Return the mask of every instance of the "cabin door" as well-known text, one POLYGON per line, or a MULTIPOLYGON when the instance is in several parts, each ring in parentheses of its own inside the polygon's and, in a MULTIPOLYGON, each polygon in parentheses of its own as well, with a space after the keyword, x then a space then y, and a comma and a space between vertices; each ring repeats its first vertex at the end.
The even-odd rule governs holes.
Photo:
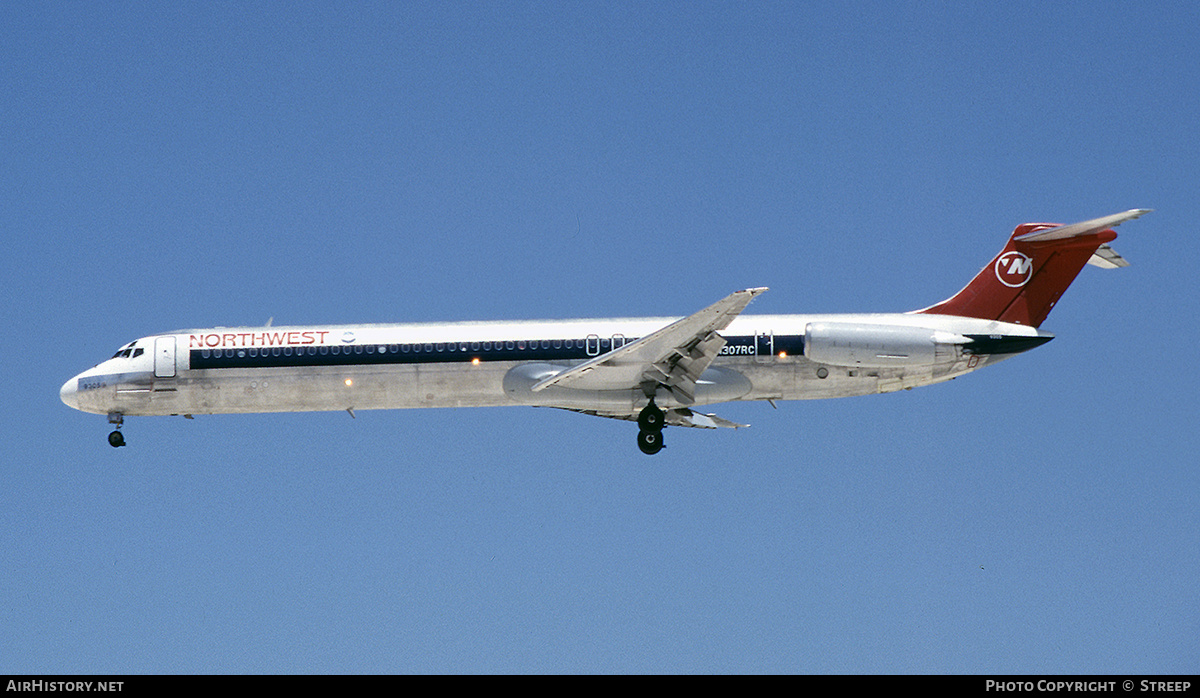
POLYGON ((168 337, 159 337, 155 339, 154 360, 154 374, 156 378, 173 378, 176 374, 176 339, 173 335, 168 337))

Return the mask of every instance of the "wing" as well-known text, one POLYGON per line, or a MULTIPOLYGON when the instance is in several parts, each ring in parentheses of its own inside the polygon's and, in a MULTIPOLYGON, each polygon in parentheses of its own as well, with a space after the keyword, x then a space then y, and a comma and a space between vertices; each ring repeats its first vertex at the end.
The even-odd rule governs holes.
POLYGON ((729 325, 753 298, 768 290, 764 287, 739 291, 692 315, 679 320, 655 332, 586 362, 555 374, 533 385, 532 391, 537 392, 553 386, 581 389, 604 390, 632 388, 649 384, 666 386, 684 405, 694 403, 695 385, 727 341, 717 333, 729 325))
MULTIPOLYGON (((695 412, 688 408, 675 408, 664 412, 664 425, 711 429, 722 428, 748 428, 748 424, 741 424, 724 419, 714 414, 704 414, 695 412)), ((570 408, 557 408, 589 415, 614 419, 637 422, 637 414, 608 412, 597 410, 570 408)))

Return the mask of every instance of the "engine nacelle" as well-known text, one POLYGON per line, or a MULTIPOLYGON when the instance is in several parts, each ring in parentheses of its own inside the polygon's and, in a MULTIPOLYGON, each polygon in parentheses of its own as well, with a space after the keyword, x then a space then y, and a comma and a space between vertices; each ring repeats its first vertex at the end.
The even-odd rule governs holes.
POLYGON ((952 333, 927 328, 883 325, 822 322, 808 323, 805 332, 804 355, 814 362, 836 366, 877 368, 932 365, 951 362, 960 356, 958 346, 970 342, 968 338, 952 333))

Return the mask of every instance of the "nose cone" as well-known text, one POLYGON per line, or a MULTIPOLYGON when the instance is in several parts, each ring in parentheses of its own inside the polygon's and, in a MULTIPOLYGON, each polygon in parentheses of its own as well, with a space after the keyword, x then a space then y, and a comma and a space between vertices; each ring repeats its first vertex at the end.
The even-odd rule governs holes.
POLYGON ((67 405, 75 409, 79 409, 79 403, 77 394, 78 384, 78 378, 74 377, 63 384, 60 390, 60 399, 67 405))

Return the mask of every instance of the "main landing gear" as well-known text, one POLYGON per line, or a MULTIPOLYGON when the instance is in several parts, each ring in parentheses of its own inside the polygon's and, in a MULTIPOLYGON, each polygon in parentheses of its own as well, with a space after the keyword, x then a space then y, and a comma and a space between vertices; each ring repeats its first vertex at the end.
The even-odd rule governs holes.
POLYGON ((662 450, 663 446, 662 431, 665 425, 665 416, 663 411, 654 404, 652 399, 649 404, 639 413, 637 421, 639 426, 638 447, 644 454, 653 455, 662 450))
POLYGON ((109 412, 108 417, 109 423, 116 425, 114 430, 108 436, 109 445, 115 448, 121 447, 126 445, 122 432, 120 430, 123 423, 123 414, 119 412, 109 412))

